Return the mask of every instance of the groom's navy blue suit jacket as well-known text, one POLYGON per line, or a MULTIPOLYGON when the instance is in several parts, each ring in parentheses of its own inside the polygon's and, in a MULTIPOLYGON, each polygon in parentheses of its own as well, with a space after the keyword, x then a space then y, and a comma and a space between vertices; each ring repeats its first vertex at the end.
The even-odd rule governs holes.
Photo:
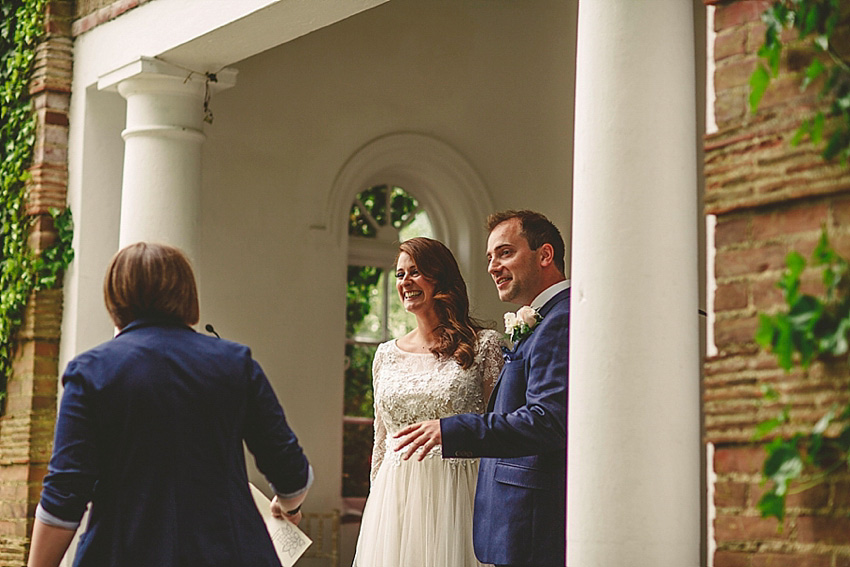
POLYGON ((566 470, 566 415, 568 372, 569 288, 555 295, 540 311, 543 318, 529 336, 519 341, 514 350, 506 353, 506 361, 488 404, 488 414, 463 414, 441 419, 442 449, 444 457, 482 457, 479 473, 474 512, 474 548, 479 561, 501 565, 564 566, 565 562, 566 470))

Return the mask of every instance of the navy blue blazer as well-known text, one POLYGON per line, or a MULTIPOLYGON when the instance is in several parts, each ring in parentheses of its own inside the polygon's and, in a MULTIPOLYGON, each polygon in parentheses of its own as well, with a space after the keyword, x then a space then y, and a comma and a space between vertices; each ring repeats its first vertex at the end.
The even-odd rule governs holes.
POLYGON ((264 373, 244 345, 199 334, 181 323, 139 319, 126 327, 117 337, 76 357, 69 363, 63 377, 64 390, 56 427, 54 449, 41 497, 41 508, 64 522, 79 522, 87 503, 92 502, 88 526, 79 543, 74 565, 135 567, 206 566, 279 566, 279 561, 248 487, 243 440, 255 458, 258 468, 280 494, 294 495, 308 485, 309 465, 264 373))
POLYGON ((564 566, 566 550, 566 419, 568 372, 569 288, 557 294, 540 309, 542 319, 529 336, 519 341, 513 350, 505 354, 505 363, 488 404, 488 413, 452 416, 441 420, 443 457, 482 457, 476 491, 473 528, 475 554, 481 562, 502 565, 564 566))

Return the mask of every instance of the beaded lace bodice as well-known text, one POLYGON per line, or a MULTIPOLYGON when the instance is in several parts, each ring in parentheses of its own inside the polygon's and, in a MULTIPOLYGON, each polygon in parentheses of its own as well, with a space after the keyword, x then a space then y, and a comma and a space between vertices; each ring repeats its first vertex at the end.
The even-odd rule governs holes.
MULTIPOLYGON (((454 359, 438 360, 432 353, 420 354, 402 351, 393 339, 378 346, 373 363, 373 380, 375 407, 375 439, 372 458, 371 476, 372 480, 388 452, 389 458, 398 463, 402 454, 390 450, 398 443, 392 436, 407 425, 468 412, 482 413, 485 408, 485 395, 489 395, 497 379, 503 363, 501 334, 491 330, 484 330, 478 333, 478 344, 474 365, 464 370, 454 359)), ((441 447, 436 446, 427 457, 441 457, 441 447)))

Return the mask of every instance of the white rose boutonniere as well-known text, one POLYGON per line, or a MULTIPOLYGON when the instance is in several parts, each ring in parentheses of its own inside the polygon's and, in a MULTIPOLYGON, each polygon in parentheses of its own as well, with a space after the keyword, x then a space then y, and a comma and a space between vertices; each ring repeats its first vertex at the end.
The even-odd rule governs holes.
POLYGON ((528 306, 523 306, 515 313, 509 312, 504 315, 505 326, 506 332, 511 341, 515 343, 531 334, 532 329, 543 319, 536 310, 528 306))

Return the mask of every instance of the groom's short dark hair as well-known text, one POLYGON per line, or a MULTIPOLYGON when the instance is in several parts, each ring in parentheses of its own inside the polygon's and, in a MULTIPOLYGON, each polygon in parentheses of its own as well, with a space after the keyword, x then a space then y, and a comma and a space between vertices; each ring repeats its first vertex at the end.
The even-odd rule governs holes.
POLYGON ((488 215, 487 222, 488 235, 497 226, 507 221, 515 218, 520 221, 521 233, 526 239, 531 249, 536 250, 544 244, 548 243, 553 247, 555 265, 561 273, 565 274, 565 245, 562 237, 557 227, 542 214, 531 210, 508 210, 488 215))

